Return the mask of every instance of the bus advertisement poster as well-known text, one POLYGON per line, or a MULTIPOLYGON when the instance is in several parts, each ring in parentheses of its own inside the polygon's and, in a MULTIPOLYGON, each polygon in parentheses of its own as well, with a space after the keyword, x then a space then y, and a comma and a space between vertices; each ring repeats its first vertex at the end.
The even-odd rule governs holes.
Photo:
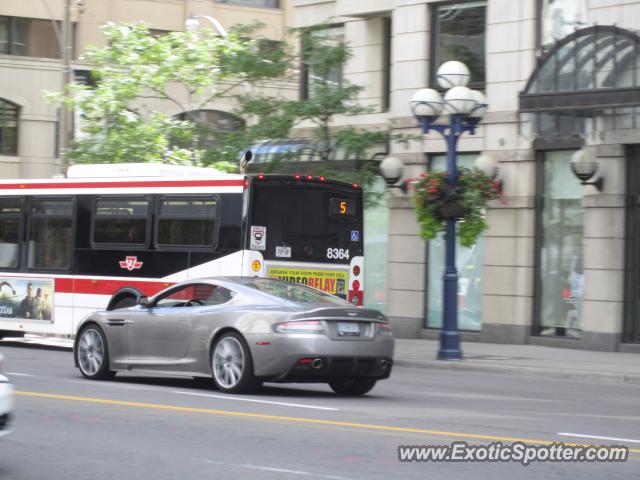
POLYGON ((285 267, 267 267, 267 276, 273 278, 301 284, 309 286, 346 299, 346 289, 348 272, 345 270, 327 270, 285 267))
POLYGON ((20 320, 52 320, 54 282, 52 279, 12 278, 0 278, 0 318, 8 318, 20 320))

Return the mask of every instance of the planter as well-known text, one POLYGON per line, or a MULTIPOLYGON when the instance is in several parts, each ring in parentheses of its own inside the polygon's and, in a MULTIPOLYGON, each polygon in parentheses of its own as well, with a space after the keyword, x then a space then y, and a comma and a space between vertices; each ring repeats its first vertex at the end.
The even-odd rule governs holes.
POLYGON ((464 217, 469 214, 469 210, 461 205, 456 201, 450 201, 442 203, 437 209, 436 214, 444 220, 455 219, 459 219, 464 217))

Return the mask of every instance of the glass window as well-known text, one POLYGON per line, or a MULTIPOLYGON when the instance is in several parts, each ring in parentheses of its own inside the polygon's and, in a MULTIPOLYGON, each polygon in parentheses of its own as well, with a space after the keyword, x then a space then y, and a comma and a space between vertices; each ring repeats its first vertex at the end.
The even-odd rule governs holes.
POLYGON ((0 99, 0 155, 17 155, 18 123, 18 107, 15 105, 5 100, 0 99))
MULTIPOLYGON (((456 246, 456 265, 459 277, 458 282, 458 325, 461 330, 480 330, 482 321, 482 280, 484 253, 484 236, 480 236, 476 244, 471 247, 456 246)), ((427 301, 426 324, 427 328, 442 328, 443 302, 443 282, 442 278, 444 271, 446 246, 444 232, 435 239, 428 242, 427 289, 427 301)), ((457 154, 458 168, 472 168, 478 154, 457 154)), ((431 170, 447 170, 447 160, 446 155, 431 156, 431 170)))
POLYGON ((55 23, 60 29, 60 22, 56 22, 46 19, 41 19, 14 17, 6 17, 0 17, 0 53, 4 54, 46 58, 61 58, 61 54, 57 37, 55 23))
POLYGON ((122 198, 113 198, 103 197, 97 199, 94 218, 94 228, 93 239, 94 243, 99 244, 142 245, 146 244, 147 234, 147 222, 149 206, 149 201, 146 197, 122 198))
POLYGON ((435 81, 435 74, 440 65, 450 60, 457 60, 466 64, 471 73, 471 84, 483 84, 485 80, 485 44, 486 22, 486 1, 472 1, 445 5, 439 5, 435 7, 432 45, 433 49, 432 81, 434 85, 438 85, 435 81))
POLYGON ((214 231, 217 209, 217 199, 213 197, 193 198, 165 198, 160 200, 157 233, 157 244, 161 246, 179 246, 212 247, 214 243, 214 231))
POLYGON ((73 248, 73 201, 69 199, 33 199, 29 210, 28 267, 36 269, 69 269, 71 261, 73 248))
POLYGON ((583 187, 573 174, 569 162, 574 151, 556 151, 544 153, 544 162, 543 207, 541 213, 541 246, 539 266, 540 270, 540 312, 538 321, 539 335, 545 335, 579 337, 582 323, 582 306, 584 279, 583 266, 583 237, 584 213, 582 205, 583 187))
POLYGON ((220 305, 229 301, 234 295, 234 293, 223 287, 207 284, 198 284, 194 285, 189 285, 180 289, 171 291, 166 295, 158 299, 156 303, 156 307, 186 307, 203 306, 220 305))
POLYGON ((588 26, 588 5, 587 0, 540 0, 540 35, 539 44, 543 52, 547 51, 553 44, 574 32, 576 30, 588 26))
POLYGON ((19 198, 2 198, 0 201, 0 268, 18 268, 20 235, 21 227, 21 203, 19 198))
POLYGON ((281 6, 279 5, 280 1, 278 0, 216 0, 217 3, 223 3, 244 6, 260 8, 278 8, 281 6))
POLYGON ((300 303, 337 305, 338 306, 347 307, 351 306, 351 304, 332 295, 306 286, 273 279, 254 278, 246 285, 282 299, 295 301, 300 303))
POLYGON ((178 115, 177 118, 181 120, 187 120, 195 124, 199 146, 210 149, 216 146, 220 133, 227 133, 245 129, 245 122, 240 118, 227 112, 215 110, 197 110, 184 113, 178 115))
MULTIPOLYGON (((313 98, 315 89, 325 86, 338 89, 342 86, 343 69, 343 65, 338 65, 328 72, 323 72, 321 67, 304 60, 304 70, 302 94, 304 99, 313 98)), ((303 36, 303 50, 305 47, 305 38, 310 38, 309 44, 322 48, 323 44, 329 47, 337 46, 344 41, 344 25, 332 26, 334 27, 312 29, 307 32, 308 37, 303 36)))

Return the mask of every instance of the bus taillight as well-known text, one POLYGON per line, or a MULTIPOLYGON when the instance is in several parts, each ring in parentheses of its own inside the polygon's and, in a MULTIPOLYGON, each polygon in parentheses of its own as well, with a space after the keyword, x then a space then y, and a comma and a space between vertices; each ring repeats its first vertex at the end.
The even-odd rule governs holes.
POLYGON ((352 187, 357 189, 360 188, 360 185, 356 183, 354 183, 353 182, 352 187))

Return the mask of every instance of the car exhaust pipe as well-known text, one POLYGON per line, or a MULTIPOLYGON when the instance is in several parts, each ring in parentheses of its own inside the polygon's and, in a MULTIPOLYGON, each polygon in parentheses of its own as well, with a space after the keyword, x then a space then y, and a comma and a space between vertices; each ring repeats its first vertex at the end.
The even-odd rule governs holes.
POLYGON ((324 367, 324 360, 321 358, 315 358, 311 363, 311 367, 314 369, 318 370, 324 367))

